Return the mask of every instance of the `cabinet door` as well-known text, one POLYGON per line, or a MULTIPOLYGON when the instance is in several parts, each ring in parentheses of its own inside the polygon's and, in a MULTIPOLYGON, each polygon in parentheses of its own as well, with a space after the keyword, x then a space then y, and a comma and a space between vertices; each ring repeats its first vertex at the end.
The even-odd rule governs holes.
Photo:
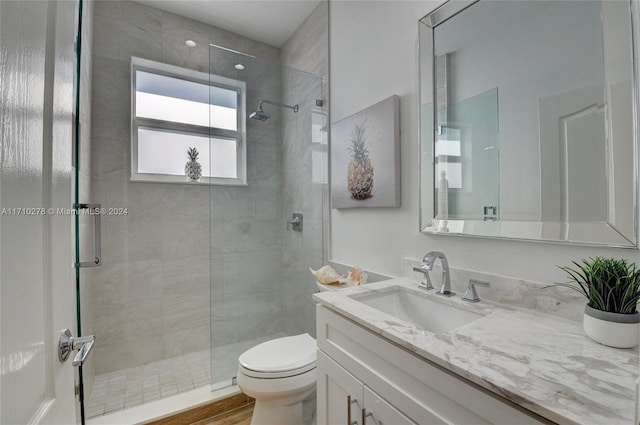
POLYGON ((363 384, 322 352, 318 349, 317 358, 317 425, 362 425, 363 391, 363 384))
MULTIPOLYGON (((416 425, 416 423, 412 421, 380 397, 365 385, 364 390, 365 409, 364 414, 365 421, 363 425, 416 425)), ((434 418, 425 418, 429 424, 442 424, 443 422, 437 418, 433 417, 434 418)))

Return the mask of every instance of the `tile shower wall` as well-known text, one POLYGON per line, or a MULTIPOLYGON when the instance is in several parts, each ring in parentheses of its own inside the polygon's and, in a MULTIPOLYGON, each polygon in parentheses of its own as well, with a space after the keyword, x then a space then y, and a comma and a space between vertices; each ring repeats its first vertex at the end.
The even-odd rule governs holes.
MULTIPOLYGON (((301 212, 304 216, 303 232, 284 231, 282 248, 283 262, 283 287, 284 329, 289 334, 308 333, 315 336, 315 306, 310 297, 318 289, 308 270, 309 266, 316 269, 322 266, 326 259, 323 229, 327 229, 328 208, 327 185, 324 179, 327 175, 326 144, 327 138, 326 133, 313 135, 306 129, 312 128, 312 119, 325 121, 328 102, 328 1, 322 1, 282 48, 281 59, 283 65, 311 73, 322 77, 322 97, 325 107, 314 107, 317 94, 317 85, 310 91, 309 76, 296 78, 283 78, 283 94, 286 101, 303 103, 311 108, 315 117, 309 114, 303 115, 297 121, 295 116, 287 115, 283 123, 284 130, 282 159, 285 165, 282 174, 282 209, 283 219, 290 219, 292 212, 301 212)), ((316 127, 315 132, 321 131, 316 127)))
MULTIPOLYGON (((280 298, 273 273, 246 272, 246 264, 254 264, 256 270, 272 261, 279 263, 279 258, 271 258, 271 238, 279 244, 273 224, 278 211, 279 145, 275 136, 260 144, 249 142, 249 188, 224 188, 199 186, 129 182, 130 166, 130 57, 134 56, 203 71, 209 71, 209 42, 274 60, 279 57, 280 50, 216 28, 133 2, 96 1, 94 14, 92 132, 92 158, 93 198, 105 207, 128 207, 128 215, 103 218, 103 266, 95 270, 93 294, 93 321, 97 340, 94 354, 96 373, 104 373, 209 348, 210 250, 213 255, 213 271, 221 274, 225 284, 214 290, 214 297, 223 297, 228 303, 213 306, 214 315, 234 312, 239 318, 258 307, 266 312, 257 318, 265 324, 279 306, 274 301, 280 298), (256 300, 248 302, 235 295, 243 283, 256 286, 256 300), (183 44, 189 38, 199 45, 190 49, 183 44), (210 208, 213 215, 218 221, 210 222, 210 208), (252 162, 256 158, 263 158, 261 163, 252 162), (253 242, 256 238, 265 244, 253 242)), ((233 340, 245 327, 255 329, 255 322, 247 321, 226 337, 233 340)), ((214 330, 217 342, 220 333, 229 326, 214 330)), ((222 277, 215 274, 214 283, 222 277)))

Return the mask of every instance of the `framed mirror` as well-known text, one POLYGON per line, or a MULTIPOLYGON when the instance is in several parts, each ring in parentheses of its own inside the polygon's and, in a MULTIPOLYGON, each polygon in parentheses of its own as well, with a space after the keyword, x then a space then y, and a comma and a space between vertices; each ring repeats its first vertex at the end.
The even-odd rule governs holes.
POLYGON ((422 232, 637 248, 637 159, 636 86, 631 1, 492 1, 449 1, 420 20, 420 146, 421 226, 422 232))

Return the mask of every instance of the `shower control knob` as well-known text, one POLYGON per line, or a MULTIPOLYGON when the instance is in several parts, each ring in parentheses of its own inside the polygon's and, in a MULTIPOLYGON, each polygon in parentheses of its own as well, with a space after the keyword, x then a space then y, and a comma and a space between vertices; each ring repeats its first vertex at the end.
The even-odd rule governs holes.
POLYGON ((300 213, 294 213, 293 212, 291 221, 289 223, 294 231, 302 231, 303 225, 303 215, 300 213))

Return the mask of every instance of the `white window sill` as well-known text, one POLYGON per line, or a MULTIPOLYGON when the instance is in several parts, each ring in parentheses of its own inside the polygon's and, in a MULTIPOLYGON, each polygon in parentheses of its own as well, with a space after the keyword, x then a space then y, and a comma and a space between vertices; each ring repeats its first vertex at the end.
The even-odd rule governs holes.
POLYGON ((203 177, 198 181, 188 181, 185 176, 150 174, 138 174, 136 175, 132 175, 130 179, 131 182, 170 184, 199 185, 214 186, 214 185, 227 186, 248 186, 246 180, 239 179, 203 177))

